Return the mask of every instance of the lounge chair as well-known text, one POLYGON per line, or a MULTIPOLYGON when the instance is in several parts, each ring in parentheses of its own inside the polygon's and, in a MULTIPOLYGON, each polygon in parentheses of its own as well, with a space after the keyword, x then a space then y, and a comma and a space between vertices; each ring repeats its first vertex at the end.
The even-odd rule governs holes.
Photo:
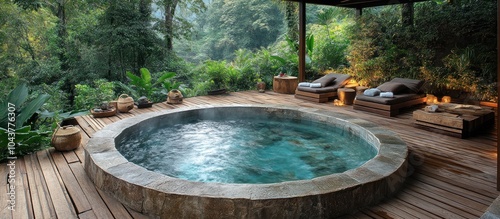
POLYGON ((400 78, 394 78, 394 79, 379 86, 376 88, 382 92, 392 92, 393 97, 380 97, 380 95, 375 96, 365 95, 369 93, 357 95, 353 105, 353 109, 366 111, 386 116, 392 117, 398 115, 400 109, 414 106, 425 103, 425 94, 420 90, 424 83, 424 81, 420 80, 400 78))
POLYGON ((343 74, 332 73, 324 76, 312 82, 313 84, 317 84, 317 83, 321 84, 321 87, 312 87, 302 86, 298 86, 295 92, 295 97, 301 99, 313 101, 321 103, 331 100, 337 96, 337 89, 341 88, 347 84, 351 78, 351 75, 343 74))

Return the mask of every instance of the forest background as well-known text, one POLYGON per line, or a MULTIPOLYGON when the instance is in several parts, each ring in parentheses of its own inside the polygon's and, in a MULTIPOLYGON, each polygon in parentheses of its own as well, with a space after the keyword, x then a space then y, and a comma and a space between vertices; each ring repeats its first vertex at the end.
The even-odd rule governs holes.
MULTIPOLYGON (((234 91, 255 89, 256 82, 263 81, 272 88, 272 77, 281 72, 297 76, 298 64, 298 4, 276 0, 147 0, 108 1, 92 0, 85 1, 67 0, 0 0, 0 95, 3 101, 18 84, 25 84, 30 91, 25 102, 36 101, 42 94, 46 98, 30 119, 25 121, 32 132, 45 133, 52 131, 55 115, 70 111, 89 110, 102 102, 116 99, 119 94, 133 92, 135 99, 141 94, 126 73, 141 76, 141 68, 149 69, 154 87, 149 90, 149 98, 155 102, 165 101, 165 92, 178 87, 186 97, 206 94, 211 90, 223 88, 234 91), (171 71, 174 77, 160 78, 171 71)), ((426 79, 425 92, 452 95, 456 98, 497 102, 497 89, 496 0, 434 0, 414 4, 414 19, 409 24, 404 5, 364 8, 362 17, 356 17, 354 9, 312 5, 307 4, 307 51, 306 80, 312 80, 328 72, 351 73, 360 85, 375 86, 396 77, 426 79)), ((28 146, 26 152, 43 145, 28 146)), ((8 111, 2 108, 0 121, 8 111)))

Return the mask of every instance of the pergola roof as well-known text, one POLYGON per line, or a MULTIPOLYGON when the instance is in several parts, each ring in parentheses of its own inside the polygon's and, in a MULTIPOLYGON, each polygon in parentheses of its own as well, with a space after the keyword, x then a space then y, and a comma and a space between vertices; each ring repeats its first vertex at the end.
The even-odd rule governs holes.
POLYGON ((351 8, 362 8, 378 6, 407 3, 424 1, 426 0, 285 0, 287 1, 302 2, 314 4, 328 5, 335 6, 351 8))

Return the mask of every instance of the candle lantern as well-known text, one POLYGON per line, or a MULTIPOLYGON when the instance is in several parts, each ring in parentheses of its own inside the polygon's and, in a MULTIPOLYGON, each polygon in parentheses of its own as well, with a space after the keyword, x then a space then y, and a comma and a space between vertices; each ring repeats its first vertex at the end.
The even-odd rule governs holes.
POLYGON ((445 103, 450 103, 451 101, 451 97, 449 96, 443 96, 442 98, 442 102, 445 103))
POLYGON ((437 97, 431 94, 427 94, 426 99, 427 97, 426 103, 429 105, 433 104, 437 102, 437 97))

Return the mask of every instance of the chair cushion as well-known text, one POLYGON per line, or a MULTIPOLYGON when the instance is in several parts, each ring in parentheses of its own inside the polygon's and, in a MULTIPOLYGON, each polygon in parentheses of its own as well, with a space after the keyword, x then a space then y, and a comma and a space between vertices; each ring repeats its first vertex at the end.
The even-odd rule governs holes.
POLYGON ((376 88, 383 92, 391 92, 394 94, 398 94, 402 93, 406 90, 409 89, 404 84, 396 82, 392 82, 386 82, 376 88))
MULTIPOLYGON (((321 93, 336 92, 338 88, 342 87, 350 81, 351 76, 347 74, 343 74, 331 73, 324 76, 323 77, 327 76, 331 78, 334 78, 334 81, 327 86, 320 88, 301 87, 297 87, 298 90, 306 92, 315 93, 321 93)), ((318 79, 319 80, 322 78, 318 79)))
POLYGON ((335 86, 326 86, 328 87, 320 88, 302 87, 297 87, 297 91, 298 90, 311 93, 324 93, 335 92, 337 91, 337 87, 335 86))
POLYGON ((424 80, 420 80, 403 78, 395 78, 391 80, 391 82, 395 82, 403 84, 413 93, 418 93, 425 82, 424 80))
POLYGON ((328 74, 326 75, 325 75, 318 79, 312 82, 313 83, 320 83, 321 85, 321 87, 326 87, 330 85, 335 81, 336 77, 332 74, 328 74))
POLYGON ((360 100, 371 102, 387 105, 392 105, 397 104, 416 99, 426 96, 423 94, 415 94, 411 93, 413 94, 402 94, 396 95, 395 94, 393 98, 384 98, 379 96, 375 96, 357 95, 355 99, 360 100))

